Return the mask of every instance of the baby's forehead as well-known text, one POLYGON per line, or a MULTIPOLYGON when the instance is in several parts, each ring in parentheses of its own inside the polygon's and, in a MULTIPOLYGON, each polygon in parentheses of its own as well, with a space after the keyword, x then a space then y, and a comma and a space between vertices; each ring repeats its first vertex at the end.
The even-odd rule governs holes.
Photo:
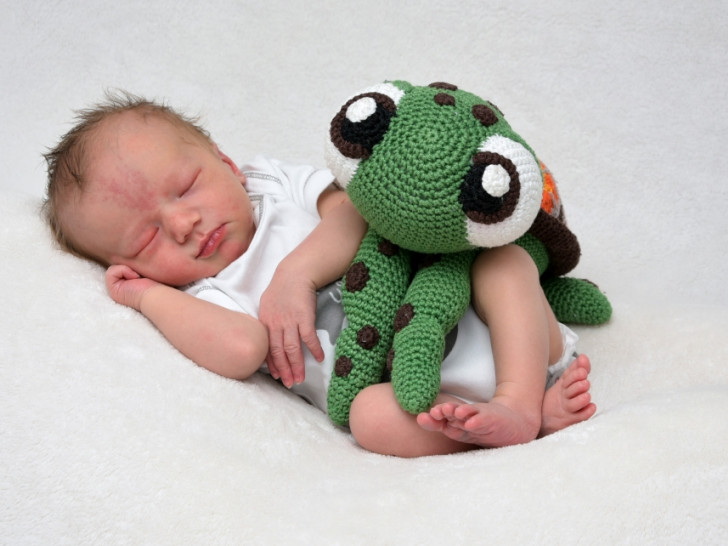
POLYGON ((149 208, 152 190, 163 188, 164 182, 178 176, 180 170, 190 161, 189 146, 201 147, 206 144, 200 139, 195 139, 188 130, 161 116, 142 116, 132 112, 125 112, 106 122, 100 129, 95 142, 88 150, 85 194, 101 195, 117 204, 140 211, 149 208))
POLYGON ((174 142, 184 142, 188 144, 199 145, 209 148, 213 144, 204 136, 196 131, 193 127, 189 127, 181 120, 164 113, 155 111, 143 112, 131 110, 112 114, 100 123, 94 140, 97 147, 105 146, 115 148, 118 153, 122 143, 129 145, 133 141, 143 146, 146 140, 174 142))

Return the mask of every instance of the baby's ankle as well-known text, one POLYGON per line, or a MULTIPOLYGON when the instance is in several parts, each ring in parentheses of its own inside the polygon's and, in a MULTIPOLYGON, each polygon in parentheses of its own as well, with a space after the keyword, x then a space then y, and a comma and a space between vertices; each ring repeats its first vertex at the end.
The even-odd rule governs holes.
POLYGON ((514 396, 507 394, 496 394, 490 402, 508 408, 513 413, 513 426, 518 429, 518 436, 523 440, 516 443, 524 443, 537 437, 542 425, 542 413, 541 402, 539 399, 539 405, 535 406, 532 400, 525 401, 520 397, 514 396))

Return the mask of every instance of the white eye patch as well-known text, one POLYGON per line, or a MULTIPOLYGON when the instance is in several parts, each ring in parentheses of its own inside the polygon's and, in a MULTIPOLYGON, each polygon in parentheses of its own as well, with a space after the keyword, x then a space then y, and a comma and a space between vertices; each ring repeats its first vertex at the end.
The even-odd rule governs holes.
POLYGON ((501 197, 509 191, 510 183, 510 176, 503 166, 499 165, 489 165, 484 171, 482 177, 482 187, 488 194, 494 197, 501 197))
POLYGON ((351 104, 347 109, 346 114, 346 118, 353 123, 358 123, 367 119, 375 113, 377 109, 377 102, 371 97, 363 97, 351 104))

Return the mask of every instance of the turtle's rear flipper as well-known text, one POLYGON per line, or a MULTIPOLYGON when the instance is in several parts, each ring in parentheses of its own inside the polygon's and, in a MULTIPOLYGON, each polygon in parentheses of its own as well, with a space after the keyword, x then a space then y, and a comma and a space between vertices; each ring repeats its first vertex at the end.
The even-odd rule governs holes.
POLYGON ((558 277, 543 281, 542 285, 548 301, 558 321, 565 323, 591 325, 598 325, 606 322, 611 318, 612 308, 607 298, 596 285, 587 280, 565 277, 558 277))

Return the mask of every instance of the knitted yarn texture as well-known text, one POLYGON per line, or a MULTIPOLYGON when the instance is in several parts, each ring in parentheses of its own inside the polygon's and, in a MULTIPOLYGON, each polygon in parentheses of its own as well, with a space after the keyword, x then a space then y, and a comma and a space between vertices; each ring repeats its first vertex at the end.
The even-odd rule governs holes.
POLYGON ((562 278, 579 262, 580 250, 577 239, 567 226, 555 179, 524 140, 511 127, 495 104, 443 82, 419 87, 400 80, 373 85, 347 100, 332 120, 326 150, 327 163, 370 227, 345 278, 342 303, 349 322, 337 342, 336 362, 328 393, 328 412, 334 423, 347 424, 352 399, 365 387, 391 378, 397 400, 404 409, 415 414, 429 408, 438 392, 445 337, 463 315, 470 300, 470 267, 478 250, 515 242, 525 248, 537 262, 550 303, 560 321, 596 324, 609 320, 612 307, 597 287, 588 281, 562 278))

